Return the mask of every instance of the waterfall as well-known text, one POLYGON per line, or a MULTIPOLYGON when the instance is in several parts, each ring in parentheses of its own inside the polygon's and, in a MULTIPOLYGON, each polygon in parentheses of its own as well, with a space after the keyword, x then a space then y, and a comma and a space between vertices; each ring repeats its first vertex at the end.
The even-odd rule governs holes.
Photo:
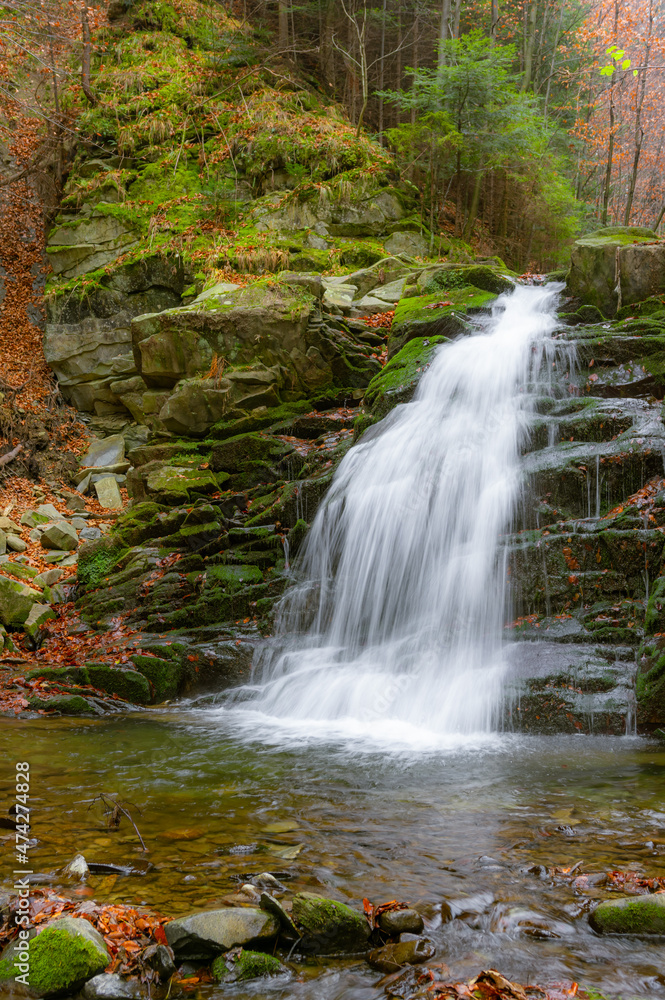
POLYGON ((509 529, 521 492, 520 455, 528 434, 539 378, 552 368, 556 301, 560 286, 520 287, 498 299, 491 315, 478 319, 475 333, 439 347, 411 402, 397 407, 382 421, 369 429, 342 461, 296 562, 297 582, 282 600, 276 636, 256 660, 252 685, 231 694, 226 711, 244 712, 307 733, 369 734, 379 731, 409 740, 424 732, 443 735, 489 732, 497 725, 505 664, 501 639, 507 599, 505 554, 500 537, 509 529))

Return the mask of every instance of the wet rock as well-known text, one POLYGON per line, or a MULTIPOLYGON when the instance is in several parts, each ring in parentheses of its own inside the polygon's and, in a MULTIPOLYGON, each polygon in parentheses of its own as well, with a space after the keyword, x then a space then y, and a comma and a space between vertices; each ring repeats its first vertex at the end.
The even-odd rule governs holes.
POLYGON ((264 892, 260 894, 260 905, 262 909, 276 916, 281 925, 283 934, 293 940, 297 940, 301 935, 295 926, 289 915, 279 901, 268 893, 264 892))
POLYGON ((115 694, 128 701, 138 704, 148 704, 151 700, 150 684, 143 674, 135 670, 112 667, 104 663, 88 662, 86 666, 90 684, 94 687, 110 694, 115 694))
POLYGON ((172 949, 164 945, 159 944, 150 946, 143 951, 142 958, 145 963, 157 973, 160 981, 165 982, 169 980, 176 970, 172 949))
POLYGON ((396 910, 384 911, 379 918, 379 926, 385 933, 396 936, 405 933, 420 934, 424 929, 424 922, 421 914, 414 910, 410 909, 396 910))
POLYGON ((592 928, 600 934, 665 935, 665 892, 648 895, 607 900, 600 904, 590 916, 589 921, 592 928))
MULTIPOLYGON (((45 925, 41 931, 30 941, 29 954, 29 979, 31 992, 39 998, 75 994, 89 980, 104 970, 111 960, 103 938, 85 918, 59 917, 45 925)), ((13 980, 16 974, 15 961, 20 961, 21 946, 16 939, 5 948, 0 959, 0 980, 13 980)))
POLYGON ((40 542, 43 548, 50 550, 59 550, 72 551, 76 549, 78 545, 78 538, 76 530, 71 525, 64 521, 59 521, 48 525, 41 535, 40 542))
POLYGON ((116 973, 102 973, 89 980, 83 989, 82 994, 84 1000, 125 1000, 125 998, 136 998, 144 995, 144 991, 139 983, 135 980, 126 980, 116 973))
POLYGON ((294 896, 292 912, 293 921, 301 934, 303 949, 323 954, 359 953, 365 951, 370 934, 370 929, 364 916, 347 905, 331 899, 304 892, 294 896))
POLYGON ((0 620, 4 626, 21 626, 25 624, 33 604, 40 602, 42 597, 41 592, 32 587, 4 576, 0 576, 0 620))
POLYGON ((89 873, 89 869, 85 857, 80 853, 75 855, 73 859, 61 870, 61 875, 66 878, 71 878, 80 880, 85 878, 89 873))
POLYGON ((261 910, 247 907, 204 911, 175 920, 167 924, 165 928, 167 940, 178 959, 207 959, 238 945, 266 944, 276 936, 279 930, 279 923, 276 917, 261 910))
POLYGON ((372 967, 386 973, 396 972, 406 965, 419 964, 434 957, 436 950, 432 942, 425 938, 418 938, 414 940, 407 940, 396 943, 388 944, 369 953, 367 960, 372 967))
POLYGON ((103 714, 103 711, 97 708, 94 703, 78 695, 56 695, 45 700, 35 697, 29 699, 29 704, 32 709, 40 709, 58 712, 63 715, 85 715, 89 714, 96 715, 103 714))
POLYGON ((219 956, 212 964, 211 971, 214 979, 220 982, 228 982, 241 981, 284 974, 290 971, 276 958, 267 954, 242 949, 238 955, 219 956))

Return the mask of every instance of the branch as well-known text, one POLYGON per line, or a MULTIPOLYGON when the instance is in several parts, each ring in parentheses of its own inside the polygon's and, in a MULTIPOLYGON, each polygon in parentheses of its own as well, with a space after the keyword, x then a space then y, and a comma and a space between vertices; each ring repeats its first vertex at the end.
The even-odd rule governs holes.
POLYGON ((23 448, 23 446, 20 442, 13 450, 0 457, 0 467, 4 466, 13 460, 23 448))

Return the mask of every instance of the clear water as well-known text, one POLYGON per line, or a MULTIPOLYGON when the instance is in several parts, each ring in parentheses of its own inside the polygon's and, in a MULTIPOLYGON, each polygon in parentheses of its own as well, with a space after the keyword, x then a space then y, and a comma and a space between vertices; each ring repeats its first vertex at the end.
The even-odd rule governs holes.
POLYGON ((504 553, 499 536, 509 528, 522 488, 520 457, 527 436, 535 398, 552 371, 552 360, 561 348, 552 339, 559 286, 517 287, 512 294, 500 296, 491 317, 479 320, 477 332, 441 347, 421 380, 414 401, 396 408, 347 454, 314 521, 297 567, 297 582, 284 599, 275 642, 264 650, 254 670, 254 686, 234 692, 224 707, 249 725, 273 725, 291 738, 345 736, 365 742, 387 739, 408 746, 436 745, 496 729, 506 661, 501 643, 506 597, 504 553))
MULTIPOLYGON (((288 891, 320 891, 360 908, 365 895, 375 903, 395 898, 418 904, 427 919, 427 931, 454 980, 467 979, 489 966, 520 982, 578 982, 613 997, 665 997, 665 966, 662 941, 603 939, 592 934, 587 921, 588 902, 609 895, 604 887, 578 894, 569 884, 529 873, 528 867, 581 864, 580 871, 638 870, 650 875, 665 875, 665 748, 639 739, 576 737, 546 738, 498 736, 481 744, 423 753, 360 752, 354 744, 277 745, 274 732, 259 729, 241 742, 214 714, 183 710, 100 720, 42 719, 31 721, 0 720, 0 755, 10 766, 16 758, 31 761, 35 834, 40 841, 31 854, 39 884, 60 885, 58 870, 80 849, 89 860, 119 862, 142 857, 134 833, 125 823, 117 833, 108 832, 91 800, 101 791, 117 793, 131 807, 155 867, 147 875, 113 878, 91 877, 88 888, 99 901, 145 903, 172 915, 216 905, 251 873, 278 872, 288 891), (441 906, 447 901, 458 916, 443 924, 441 906), (292 828, 282 832, 270 831, 275 822, 292 828)), ((362 962, 326 961, 297 967, 292 982, 202 989, 204 997, 296 997, 305 1000, 379 1000, 378 975, 362 962)), ((1 855, 4 887, 12 885, 13 859, 7 850, 1 855)), ((9 796, 12 773, 9 766, 2 786, 9 796)), ((66 893, 81 891, 69 883, 66 893)))

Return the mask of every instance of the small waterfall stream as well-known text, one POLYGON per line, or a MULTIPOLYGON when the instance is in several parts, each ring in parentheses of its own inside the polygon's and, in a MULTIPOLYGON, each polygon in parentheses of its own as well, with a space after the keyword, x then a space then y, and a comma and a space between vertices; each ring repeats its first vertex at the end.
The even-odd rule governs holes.
POLYGON ((527 437, 538 387, 552 370, 558 286, 520 287, 498 299, 491 316, 478 320, 476 333, 442 346, 422 378, 413 402, 396 408, 346 455, 318 512, 296 564, 297 582, 283 598, 276 638, 263 650, 254 669, 253 684, 231 694, 224 709, 310 735, 375 736, 409 742, 491 732, 497 726, 505 666, 501 638, 507 599, 505 556, 499 538, 510 526, 521 491, 520 455, 527 437))

